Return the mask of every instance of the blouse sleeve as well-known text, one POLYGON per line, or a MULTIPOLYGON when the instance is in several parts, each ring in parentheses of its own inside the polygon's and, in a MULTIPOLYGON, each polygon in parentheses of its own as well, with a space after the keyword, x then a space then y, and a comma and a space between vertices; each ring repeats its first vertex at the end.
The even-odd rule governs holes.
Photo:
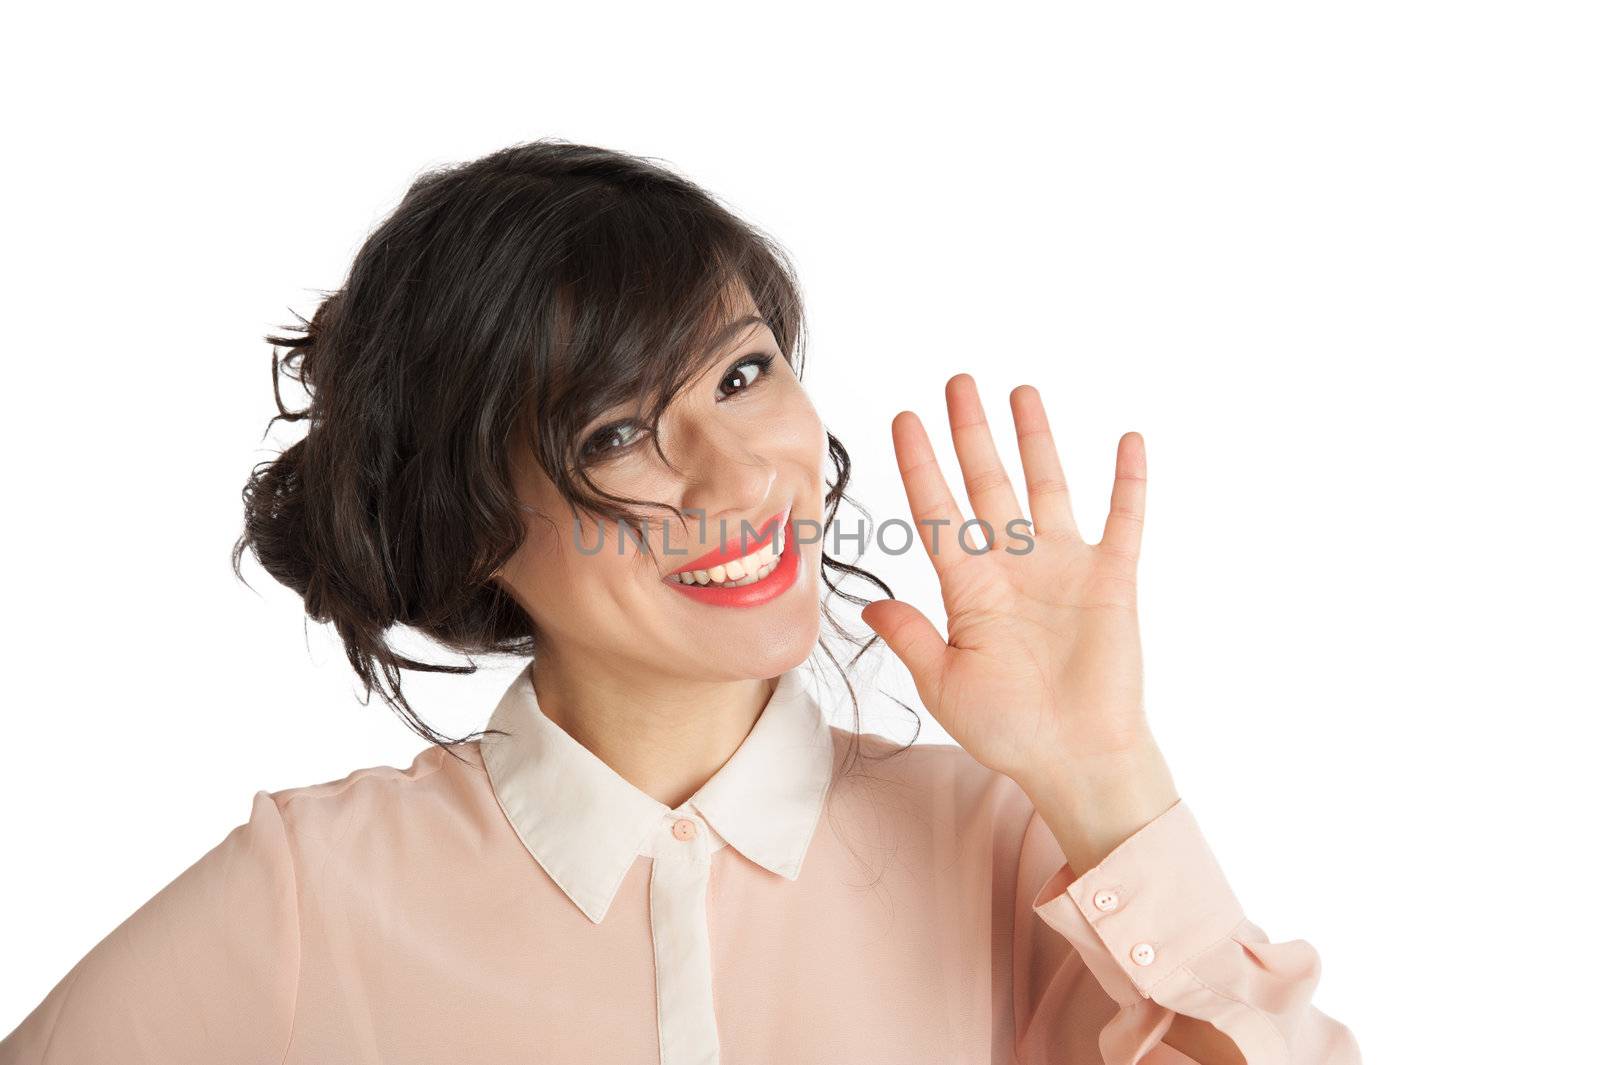
POLYGON ((1080 876, 1066 864, 1057 840, 1035 809, 1028 820, 1019 861, 1014 980, 1018 1065, 1158 1065, 1193 1061, 1162 1041, 1176 1013, 1204 1020, 1231 1038, 1250 1065, 1360 1065, 1359 1052, 1351 1031, 1310 1004, 1321 966, 1316 951, 1304 939, 1275 943, 1245 917, 1188 805, 1181 799, 1080 876))
POLYGON ((295 871, 280 806, 267 791, 256 792, 249 819, 137 909, 86 954, 0 1045, 0 1065, 87 1065, 93 1063, 185 1065, 282 1065, 294 1014, 299 962, 299 920, 295 871))

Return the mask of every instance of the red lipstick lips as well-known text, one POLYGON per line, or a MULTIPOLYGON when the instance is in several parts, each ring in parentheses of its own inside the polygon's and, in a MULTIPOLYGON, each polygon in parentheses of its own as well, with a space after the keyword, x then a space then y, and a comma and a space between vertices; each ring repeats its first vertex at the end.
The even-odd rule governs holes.
POLYGON ((665 576, 660 579, 677 593, 702 605, 717 607, 755 607, 773 601, 798 583, 800 552, 789 517, 790 511, 786 508, 783 514, 767 520, 760 528, 761 538, 752 543, 740 543, 737 537, 733 543, 701 557, 674 573, 695 569, 707 569, 745 556, 766 544, 782 529, 783 550, 766 576, 753 582, 740 584, 699 584, 692 580, 681 581, 665 576))

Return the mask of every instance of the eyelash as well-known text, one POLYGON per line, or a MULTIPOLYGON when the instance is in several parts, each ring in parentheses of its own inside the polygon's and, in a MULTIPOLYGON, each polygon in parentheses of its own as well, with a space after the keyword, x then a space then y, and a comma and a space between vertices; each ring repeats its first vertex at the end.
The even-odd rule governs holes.
MULTIPOLYGON (((717 402, 723 402, 745 394, 761 385, 768 376, 767 372, 774 362, 775 356, 769 353, 757 353, 745 357, 731 367, 718 386, 720 391, 722 383, 738 369, 753 364, 759 367, 759 372, 754 383, 730 395, 718 397, 717 402)), ((590 464, 630 452, 643 437, 642 432, 633 442, 616 448, 603 447, 593 454, 588 453, 588 442, 584 446, 582 457, 590 464)), ((618 430, 635 423, 630 420, 610 424, 599 429, 588 438, 590 443, 598 439, 607 439, 618 430)))

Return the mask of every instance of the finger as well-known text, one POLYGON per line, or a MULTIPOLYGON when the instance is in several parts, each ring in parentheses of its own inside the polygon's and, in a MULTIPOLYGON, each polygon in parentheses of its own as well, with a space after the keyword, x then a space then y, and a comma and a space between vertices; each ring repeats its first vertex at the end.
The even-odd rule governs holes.
MULTIPOLYGON (((956 540, 964 518, 945 481, 926 433, 917 416, 911 411, 901 411, 892 422, 892 433, 898 466, 918 533, 934 567, 942 582, 959 567, 976 556, 968 554, 956 540)), ((966 541, 970 549, 979 550, 983 538, 969 530, 966 541)))
POLYGON ((1010 400, 1026 484, 1032 521, 1036 532, 1061 532, 1073 539, 1081 539, 1073 514, 1069 491, 1039 391, 1031 385, 1022 385, 1010 392, 1010 400))
POLYGON ((1137 562, 1140 549, 1145 512, 1146 476, 1146 459, 1141 434, 1129 431, 1119 441, 1111 503, 1100 546, 1115 555, 1137 562))
POLYGON ((871 602, 862 611, 862 618, 906 666, 925 706, 940 706, 939 693, 942 684, 943 662, 948 645, 935 626, 916 608, 902 601, 889 599, 871 602))
POLYGON ((945 388, 952 437, 966 492, 975 517, 987 523, 990 531, 987 538, 991 547, 1010 520, 1023 516, 1010 480, 1002 464, 972 374, 962 373, 951 378, 945 388))

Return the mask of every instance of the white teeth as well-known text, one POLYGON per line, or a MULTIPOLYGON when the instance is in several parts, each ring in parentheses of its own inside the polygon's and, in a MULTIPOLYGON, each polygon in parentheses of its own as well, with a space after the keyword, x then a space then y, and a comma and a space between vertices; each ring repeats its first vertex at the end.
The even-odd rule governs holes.
POLYGON ((771 542, 747 556, 706 570, 696 570, 668 575, 667 579, 678 583, 703 586, 713 584, 725 587, 739 587, 754 583, 768 576, 775 567, 785 547, 784 529, 780 525, 771 542))

